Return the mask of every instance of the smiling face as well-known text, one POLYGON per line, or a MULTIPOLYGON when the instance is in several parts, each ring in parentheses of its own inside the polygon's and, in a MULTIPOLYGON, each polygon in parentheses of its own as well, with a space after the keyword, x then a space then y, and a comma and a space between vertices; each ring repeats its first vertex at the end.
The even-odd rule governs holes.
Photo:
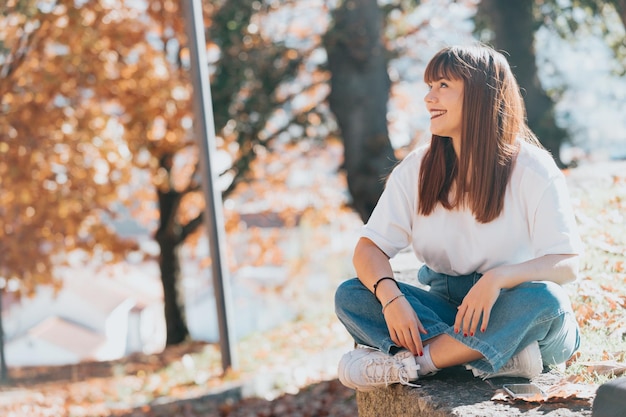
POLYGON ((428 81, 429 91, 424 99, 427 109, 430 114, 430 129, 432 134, 443 137, 451 137, 456 146, 460 143, 462 130, 464 82, 460 79, 449 79, 443 78, 429 82, 428 81))

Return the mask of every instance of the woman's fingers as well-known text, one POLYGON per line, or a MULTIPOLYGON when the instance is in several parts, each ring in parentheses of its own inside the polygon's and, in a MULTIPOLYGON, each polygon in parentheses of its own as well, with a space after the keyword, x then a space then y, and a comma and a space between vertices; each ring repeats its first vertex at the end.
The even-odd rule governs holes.
POLYGON ((413 343, 415 347, 415 350, 411 350, 415 356, 416 355, 422 356, 423 354, 423 345, 420 333, 426 334, 427 333, 419 321, 418 322, 418 327, 416 331, 412 332, 413 343))
POLYGON ((411 328, 407 328, 402 334, 403 341, 402 341, 401 345, 410 351, 415 355, 419 355, 423 352, 421 339, 419 336, 419 332, 416 327, 413 331, 411 328))
POLYGON ((467 310, 467 306, 465 304, 461 304, 458 308, 457 314, 455 318, 454 327, 454 331, 455 333, 459 333, 463 332, 463 321, 467 310))
POLYGON ((392 303, 386 309, 384 314, 391 339, 396 345, 407 349, 415 355, 419 355, 423 354, 423 346, 420 334, 427 334, 425 329, 409 303, 405 303, 405 300, 400 300, 396 303, 392 303))
POLYGON ((490 313, 491 309, 487 309, 487 310, 483 312, 483 314, 481 326, 480 330, 481 332, 485 332, 487 328, 490 317, 490 313))
POLYGON ((469 335, 473 337, 476 333, 476 329, 482 315, 482 310, 478 310, 473 312, 471 319, 469 323, 469 335))
POLYGON ((490 317, 491 308, 486 308, 478 310, 471 309, 464 307, 459 309, 455 320, 454 329, 456 333, 461 333, 465 336, 474 336, 478 331, 482 332, 486 331, 490 317))
POLYGON ((392 328, 388 326, 389 333, 391 338, 392 342, 397 345, 400 346, 402 345, 400 338, 398 337, 398 333, 392 328))
POLYGON ((500 294, 501 289, 498 285, 498 282, 488 278, 491 276, 483 275, 481 279, 474 285, 466 295, 458 309, 454 325, 455 332, 473 336, 478 331, 486 331, 490 317, 490 313, 500 294))
POLYGON ((423 350, 421 338, 419 335, 419 331, 417 327, 413 330, 409 327, 402 329, 394 330, 396 329, 390 329, 390 335, 393 342, 396 345, 407 349, 415 355, 421 355, 423 350))
POLYGON ((466 336, 474 335, 476 326, 480 319, 480 313, 477 314, 476 310, 470 308, 463 304, 459 306, 459 310, 457 313, 455 321, 454 328, 455 333, 460 333, 466 336))

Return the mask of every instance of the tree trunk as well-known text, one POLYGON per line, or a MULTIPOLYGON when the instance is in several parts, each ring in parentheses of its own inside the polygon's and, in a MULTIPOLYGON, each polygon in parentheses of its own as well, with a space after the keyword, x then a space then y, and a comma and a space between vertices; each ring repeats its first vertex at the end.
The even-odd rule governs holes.
MULTIPOLYGON (((166 345, 170 346, 182 343, 189 337, 189 333, 185 317, 183 295, 179 290, 180 276, 180 262, 178 250, 183 241, 183 228, 178 222, 176 216, 181 198, 181 194, 172 187, 165 191, 157 189, 160 217, 160 224, 155 236, 160 248, 160 254, 159 263, 163 290, 165 319, 166 323, 166 345)), ((172 155, 165 155, 160 162, 161 167, 171 175, 172 155)))
POLYGON ((494 47, 505 52, 522 90, 525 101, 529 126, 535 133, 545 148, 549 150, 560 167, 564 166, 560 157, 560 147, 567 137, 567 132, 556 125, 554 114, 554 103, 542 88, 537 73, 536 57, 534 46, 534 37, 536 26, 533 16, 533 0, 482 0, 479 6, 477 18, 483 20, 487 27, 493 30, 495 37, 493 41, 494 47))
POLYGON ((185 319, 184 308, 184 303, 182 300, 182 295, 179 290, 180 274, 180 263, 176 239, 166 235, 157 238, 161 253, 159 261, 164 300, 164 311, 167 335, 166 342, 167 346, 179 344, 187 340, 189 334, 185 319))
POLYGON ((612 2, 623 24, 625 29, 626 29, 626 0, 613 0, 612 2))
POLYGON ((331 74, 331 92, 329 96, 330 107, 336 118, 341 131, 344 147, 344 165, 347 175, 348 187, 353 200, 353 206, 363 221, 367 221, 384 187, 384 180, 397 161, 388 136, 387 117, 387 106, 390 89, 390 81, 387 71, 388 56, 382 40, 384 19, 376 0, 347 0, 333 13, 334 25, 325 36, 324 41, 328 56, 328 63, 331 74))

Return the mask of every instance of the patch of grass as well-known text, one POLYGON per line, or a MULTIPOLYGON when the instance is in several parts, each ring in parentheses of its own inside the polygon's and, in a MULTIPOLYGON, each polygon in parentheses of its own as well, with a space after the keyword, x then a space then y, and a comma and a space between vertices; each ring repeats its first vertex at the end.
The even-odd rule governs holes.
POLYGON ((596 173, 590 178, 570 178, 570 189, 582 238, 587 248, 581 264, 581 277, 577 282, 567 286, 581 330, 581 347, 576 356, 571 360, 566 373, 582 382, 601 384, 612 377, 611 373, 598 373, 596 368, 587 364, 605 361, 626 362, 626 261, 626 178, 623 174, 617 175, 614 171, 603 174, 596 173))

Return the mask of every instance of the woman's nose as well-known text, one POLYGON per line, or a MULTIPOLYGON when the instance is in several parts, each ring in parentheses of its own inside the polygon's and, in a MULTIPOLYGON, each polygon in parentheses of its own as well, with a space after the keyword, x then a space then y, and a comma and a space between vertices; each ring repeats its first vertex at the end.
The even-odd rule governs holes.
POLYGON ((424 97, 424 101, 427 103, 434 102, 436 99, 435 95, 433 93, 431 89, 424 97))

